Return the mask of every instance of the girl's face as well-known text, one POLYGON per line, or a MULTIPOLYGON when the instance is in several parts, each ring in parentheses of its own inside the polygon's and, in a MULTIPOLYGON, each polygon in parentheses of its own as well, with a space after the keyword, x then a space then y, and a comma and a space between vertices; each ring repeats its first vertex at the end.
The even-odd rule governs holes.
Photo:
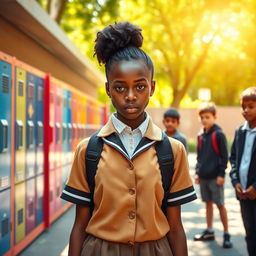
POLYGON ((252 100, 244 100, 244 98, 241 102, 242 112, 242 114, 247 121, 254 126, 255 126, 256 120, 256 101, 252 100))
POLYGON ((108 74, 108 81, 106 84, 106 91, 112 101, 112 103, 116 109, 118 118, 133 129, 137 127, 143 122, 145 117, 144 112, 145 107, 147 106, 149 101, 149 97, 153 95, 155 87, 155 81, 152 81, 152 76, 151 72, 143 61, 139 60, 131 60, 129 61, 121 61, 113 63, 111 69, 108 74))

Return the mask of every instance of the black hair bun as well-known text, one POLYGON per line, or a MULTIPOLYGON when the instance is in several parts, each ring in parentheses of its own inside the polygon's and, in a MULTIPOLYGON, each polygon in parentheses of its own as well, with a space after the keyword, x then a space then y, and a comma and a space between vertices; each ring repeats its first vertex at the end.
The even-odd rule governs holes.
POLYGON ((126 47, 132 46, 138 48, 142 46, 143 41, 143 37, 141 33, 141 28, 128 22, 121 22, 119 23, 115 23, 114 25, 110 25, 106 27, 101 31, 97 33, 97 37, 96 37, 94 50, 97 57, 99 63, 105 64, 110 58, 112 56, 118 51, 126 47))

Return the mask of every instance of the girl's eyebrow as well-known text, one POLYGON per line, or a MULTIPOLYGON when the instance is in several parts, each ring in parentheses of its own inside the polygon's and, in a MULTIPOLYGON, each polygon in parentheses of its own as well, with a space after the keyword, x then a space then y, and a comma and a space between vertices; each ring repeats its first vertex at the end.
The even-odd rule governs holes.
POLYGON ((118 83, 123 83, 124 85, 125 81, 119 80, 115 80, 113 83, 113 84, 118 83))
POLYGON ((140 78, 142 79, 135 80, 134 82, 147 81, 145 78, 140 78))

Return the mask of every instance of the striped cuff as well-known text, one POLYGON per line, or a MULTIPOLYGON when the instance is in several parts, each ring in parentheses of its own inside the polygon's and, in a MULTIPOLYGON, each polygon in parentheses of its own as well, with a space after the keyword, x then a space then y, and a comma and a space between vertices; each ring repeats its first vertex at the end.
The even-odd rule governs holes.
POLYGON ((185 189, 175 192, 170 192, 167 196, 167 206, 176 206, 184 204, 194 200, 197 199, 197 196, 193 186, 192 186, 185 189))
POLYGON ((71 187, 67 185, 66 185, 60 197, 65 200, 79 205, 91 207, 93 205, 92 200, 92 195, 89 193, 84 192, 71 187))

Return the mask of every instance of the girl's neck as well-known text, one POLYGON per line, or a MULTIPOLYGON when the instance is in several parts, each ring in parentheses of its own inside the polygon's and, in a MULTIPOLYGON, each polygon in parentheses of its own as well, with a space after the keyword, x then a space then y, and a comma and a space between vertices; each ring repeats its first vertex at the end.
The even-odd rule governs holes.
POLYGON ((132 129, 133 130, 140 126, 140 125, 146 118, 146 112, 144 112, 139 116, 135 119, 127 119, 125 118, 117 112, 116 115, 117 118, 132 129))

